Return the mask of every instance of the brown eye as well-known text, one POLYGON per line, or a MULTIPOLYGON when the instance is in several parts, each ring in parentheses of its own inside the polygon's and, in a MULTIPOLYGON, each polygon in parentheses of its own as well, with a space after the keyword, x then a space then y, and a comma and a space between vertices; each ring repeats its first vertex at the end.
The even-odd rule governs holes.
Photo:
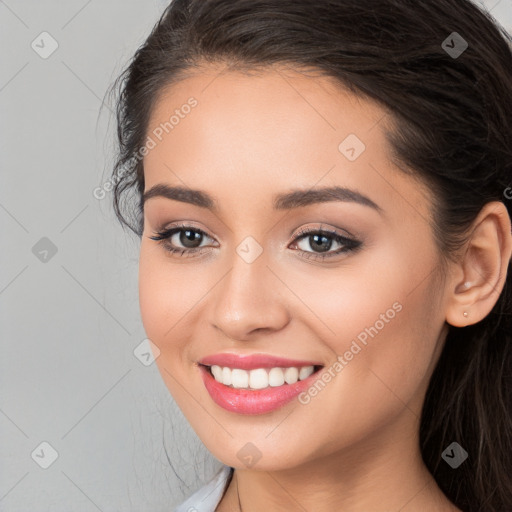
POLYGON ((203 234, 197 231, 193 230, 181 230, 174 234, 179 234, 178 239, 180 244, 187 248, 197 248, 200 244, 203 238, 203 234), (195 244, 199 243, 199 245, 195 244))
POLYGON ((355 250, 361 246, 362 242, 344 236, 333 230, 316 229, 314 230, 305 230, 301 231, 294 241, 293 245, 303 252, 309 254, 308 259, 312 257, 322 259, 355 250), (340 247, 336 250, 330 251, 333 245, 340 247))
POLYGON ((213 240, 203 231, 197 228, 185 225, 181 225, 157 232, 155 236, 148 237, 163 244, 166 250, 172 253, 181 253, 180 256, 187 254, 193 254, 197 252, 202 252, 205 246, 201 244, 207 239, 213 240))

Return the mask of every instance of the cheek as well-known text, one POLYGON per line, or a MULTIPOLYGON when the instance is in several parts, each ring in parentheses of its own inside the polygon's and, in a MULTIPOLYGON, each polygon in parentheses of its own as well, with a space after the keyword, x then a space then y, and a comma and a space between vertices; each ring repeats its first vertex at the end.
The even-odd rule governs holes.
POLYGON ((349 349, 351 341, 359 335, 361 341, 371 337, 368 328, 375 335, 374 325, 379 333, 390 330, 390 326, 400 316, 405 316, 400 310, 415 297, 411 293, 415 281, 420 281, 419 275, 423 272, 422 267, 428 268, 428 261, 411 263, 411 254, 398 254, 393 244, 382 244, 377 248, 373 248, 349 258, 336 269, 327 269, 307 271, 303 266, 290 267, 292 270, 283 270, 287 282, 293 283, 293 289, 301 301, 296 311, 302 319, 309 318, 315 322, 315 331, 339 354, 349 349))
POLYGON ((180 328, 182 321, 202 296, 202 287, 196 273, 194 273, 189 265, 178 265, 171 263, 163 248, 145 241, 141 245, 139 261, 139 302, 143 324, 148 333, 152 332, 159 341, 164 342, 172 340, 174 332, 180 328))
POLYGON ((167 259, 163 249, 142 245, 139 260, 139 301, 142 323, 149 338, 159 347, 162 352, 177 351, 180 347, 181 338, 176 334, 185 328, 188 320, 187 314, 198 301, 201 295, 185 265, 181 266, 172 266, 167 259))
POLYGON ((420 420, 424 394, 433 368, 437 337, 434 318, 430 318, 424 314, 424 303, 428 296, 426 289, 422 287, 409 296, 402 295, 400 302, 401 309, 397 308, 395 315, 386 315, 386 310, 382 310, 388 322, 376 320, 375 313, 381 314, 380 310, 374 311, 373 318, 369 317, 367 325, 354 337, 350 341, 351 346, 347 350, 346 355, 358 350, 353 348, 357 343, 361 350, 355 355, 342 372, 342 379, 337 383, 344 399, 337 407, 334 416, 346 418, 344 411, 350 410, 352 417, 348 423, 354 422, 366 426, 367 432, 376 431, 399 417, 405 418, 407 424, 420 420), (359 342, 362 338, 366 343, 359 342))
POLYGON ((166 320, 166 311, 170 310, 168 302, 170 294, 165 293, 166 285, 163 273, 161 267, 151 253, 142 246, 139 261, 139 302, 142 322, 148 337, 160 346, 163 334, 168 327, 166 320))
POLYGON ((307 307, 317 315, 310 326, 333 352, 332 361, 342 358, 343 370, 334 371, 340 378, 334 378, 332 389, 339 387, 335 393, 338 404, 353 411, 363 404, 376 412, 395 405, 399 406, 413 397, 429 374, 443 320, 436 310, 436 284, 431 274, 435 264, 435 254, 424 247, 420 258, 409 252, 404 254, 389 246, 372 255, 371 261, 361 258, 356 266, 346 266, 337 278, 332 272, 324 283, 320 278, 313 290, 310 279, 303 276, 295 276, 297 294, 308 298, 307 307), (305 294, 308 287, 313 293, 305 294))
POLYGON ((191 277, 187 271, 179 271, 182 267, 170 264, 161 249, 142 243, 139 261, 139 302, 142 321, 146 335, 161 350, 155 362, 165 384, 185 415, 194 420, 195 415, 199 414, 190 398, 189 392, 181 384, 189 378, 190 360, 187 356, 189 338, 194 334, 193 314, 188 314, 201 297, 200 291, 195 289, 195 285, 190 283, 191 277))

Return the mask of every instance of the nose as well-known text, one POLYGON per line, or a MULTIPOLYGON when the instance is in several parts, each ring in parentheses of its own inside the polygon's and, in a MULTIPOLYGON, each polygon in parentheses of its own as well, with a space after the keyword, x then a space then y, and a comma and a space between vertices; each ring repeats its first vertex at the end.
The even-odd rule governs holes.
POLYGON ((284 328, 290 320, 289 310, 287 306, 287 298, 284 294, 286 287, 274 271, 269 268, 267 259, 264 251, 255 261, 248 263, 235 253, 232 262, 232 268, 217 286, 212 298, 214 302, 212 324, 227 337, 236 340, 251 340, 265 332, 270 333, 284 328))

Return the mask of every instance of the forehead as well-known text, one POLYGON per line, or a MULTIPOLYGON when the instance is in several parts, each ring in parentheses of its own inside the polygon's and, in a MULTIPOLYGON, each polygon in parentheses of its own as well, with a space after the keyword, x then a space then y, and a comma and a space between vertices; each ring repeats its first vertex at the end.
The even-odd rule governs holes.
POLYGON ((385 108, 369 98, 357 96, 333 78, 322 74, 316 70, 302 70, 276 66, 245 70, 232 70, 219 64, 200 67, 187 73, 183 79, 162 89, 153 107, 148 127, 148 132, 168 120, 173 113, 180 110, 192 96, 196 100, 199 108, 194 108, 194 114, 200 113, 202 118, 216 116, 219 121, 235 120, 247 127, 253 126, 263 136, 272 134, 272 129, 285 120, 288 128, 283 134, 302 128, 310 134, 320 131, 337 132, 338 138, 343 130, 350 129, 362 136, 378 124, 384 127, 388 113, 385 108))
MULTIPOLYGON (((313 161, 317 168, 329 169, 340 157, 339 144, 349 136, 361 140, 359 146, 384 156, 388 149, 380 126, 385 120, 385 112, 374 104, 362 100, 335 84, 331 78, 282 68, 267 68, 248 71, 229 71, 219 65, 200 68, 184 79, 162 90, 154 106, 146 134, 154 140, 155 146, 145 158, 145 167, 153 167, 153 160, 171 162, 179 166, 183 163, 190 169, 193 160, 197 169, 206 165, 211 171, 213 165, 220 163, 224 166, 236 161, 240 171, 251 172, 257 167, 260 174, 266 169, 273 175, 283 173, 291 165, 299 172, 299 167, 310 167, 313 161), (296 166, 300 160, 304 166, 296 166)), ((357 164, 346 159, 346 167, 355 169, 357 164)))
MULTIPOLYGON (((355 95, 329 77, 290 69, 274 67, 249 72, 228 70, 220 65, 203 68, 164 90, 154 106, 146 134, 154 141, 154 147, 144 158, 146 190, 156 183, 165 182, 212 190, 214 195, 237 188, 244 189, 246 196, 289 188, 292 184, 296 187, 310 188, 316 183, 323 185, 341 185, 360 190, 362 186, 370 196, 379 197, 384 193, 392 204, 395 194, 404 197, 418 196, 411 202, 425 203, 426 188, 399 171, 391 162, 389 146, 385 134, 390 124, 390 113, 377 103, 355 95)), ((428 215, 428 205, 424 205, 423 215, 428 215)))

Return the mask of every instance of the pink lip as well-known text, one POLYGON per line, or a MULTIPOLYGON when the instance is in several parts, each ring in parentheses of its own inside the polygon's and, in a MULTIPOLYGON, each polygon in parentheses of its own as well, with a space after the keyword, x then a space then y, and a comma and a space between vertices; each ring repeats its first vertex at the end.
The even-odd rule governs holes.
POLYGON ((301 393, 311 386, 314 381, 319 378, 318 371, 314 373, 304 380, 300 380, 293 384, 286 384, 276 387, 270 387, 259 390, 238 389, 227 386, 216 381, 211 374, 207 366, 200 365, 199 367, 204 384, 213 401, 218 405, 226 410, 240 414, 251 415, 268 413, 280 408, 292 400, 301 393))
POLYGON ((287 367, 320 366, 323 363, 318 362, 293 360, 279 357, 262 354, 254 354, 246 356, 242 356, 232 353, 210 355, 198 361, 199 363, 208 366, 217 365, 223 367, 227 367, 248 370, 260 368, 287 367))

